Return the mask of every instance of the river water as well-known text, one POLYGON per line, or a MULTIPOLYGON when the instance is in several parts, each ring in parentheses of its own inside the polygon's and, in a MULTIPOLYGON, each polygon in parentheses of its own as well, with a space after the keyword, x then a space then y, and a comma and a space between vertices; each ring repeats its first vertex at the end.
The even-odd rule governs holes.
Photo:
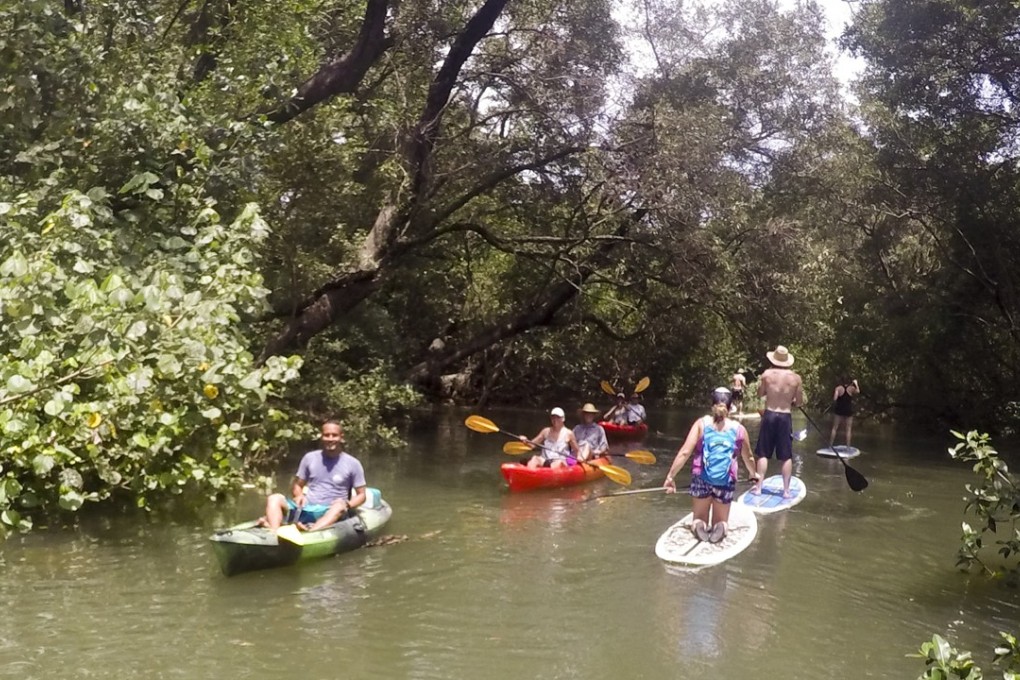
MULTIPOLYGON (((569 489, 510 495, 499 474, 504 437, 471 432, 462 425, 465 412, 444 412, 407 432, 409 447, 398 453, 348 448, 364 462, 370 485, 380 487, 395 513, 384 533, 408 536, 404 542, 361 550, 309 564, 225 578, 218 571, 207 538, 213 530, 257 515, 263 502, 255 493, 195 512, 85 518, 77 528, 40 530, 0 546, 0 677, 21 680, 69 678, 441 678, 542 679, 703 678, 742 680, 752 674, 789 680, 827 678, 917 678, 924 664, 906 656, 936 632, 971 650, 987 673, 998 630, 1018 630, 1019 593, 954 569, 966 483, 974 473, 947 456, 948 436, 921 437, 859 422, 854 443, 865 452, 849 463, 871 481, 864 494, 850 491, 839 462, 814 455, 821 442, 815 431, 796 449, 809 496, 791 511, 760 517, 758 538, 746 551, 721 565, 693 572, 665 565, 652 552, 658 535, 689 509, 689 496, 650 494, 586 500, 621 488, 607 480, 569 489)), ((660 458, 654 467, 623 463, 634 475, 633 488, 658 486, 696 412, 653 412, 653 434, 643 444, 660 458)), ((538 412, 493 411, 485 414, 507 429, 533 435, 545 422, 538 412)))

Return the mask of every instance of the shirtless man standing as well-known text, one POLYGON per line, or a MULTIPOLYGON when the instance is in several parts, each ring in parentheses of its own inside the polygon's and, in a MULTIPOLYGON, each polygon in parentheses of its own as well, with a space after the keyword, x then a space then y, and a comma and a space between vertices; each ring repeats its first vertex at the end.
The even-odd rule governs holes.
POLYGON ((731 378, 731 384, 730 388, 732 396, 731 407, 730 412, 739 415, 743 414, 742 407, 744 391, 746 388, 746 379, 741 371, 737 371, 731 378))
POLYGON ((760 375, 757 395, 765 398, 765 409, 755 450, 758 481, 752 492, 759 495, 768 465, 768 459, 774 454, 782 464, 783 488, 783 498, 790 498, 789 486, 792 474, 792 409, 803 402, 802 383, 801 377, 790 369, 794 362, 794 358, 783 345, 778 345, 775 350, 765 353, 772 366, 760 375))

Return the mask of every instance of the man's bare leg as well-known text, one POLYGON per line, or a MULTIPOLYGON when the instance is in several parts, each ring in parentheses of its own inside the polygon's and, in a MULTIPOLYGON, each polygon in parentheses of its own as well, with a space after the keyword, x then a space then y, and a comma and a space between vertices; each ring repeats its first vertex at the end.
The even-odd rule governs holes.
POLYGON ((782 468, 781 468, 783 480, 783 498, 791 498, 790 490, 790 486, 792 474, 792 458, 782 462, 782 468))

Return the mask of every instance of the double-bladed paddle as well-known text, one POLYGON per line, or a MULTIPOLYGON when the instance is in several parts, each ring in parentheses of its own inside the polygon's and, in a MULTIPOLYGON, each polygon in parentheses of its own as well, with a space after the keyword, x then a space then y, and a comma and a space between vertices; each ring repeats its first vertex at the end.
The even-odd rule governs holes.
MULTIPOLYGON (((477 415, 471 415, 465 420, 465 424, 468 428, 481 433, 500 433, 517 440, 521 440, 520 436, 502 429, 491 420, 477 415)), ((626 470, 617 466, 588 461, 587 464, 600 468, 606 476, 613 481, 623 485, 629 485, 632 480, 630 473, 626 470)), ((540 445, 535 445, 544 448, 540 445)))
MULTIPOLYGON (((647 465, 656 464, 656 457, 650 451, 644 450, 636 450, 624 453, 605 453, 600 455, 607 456, 625 457, 639 464, 647 465)), ((511 441, 504 444, 503 449, 504 453, 512 455, 519 455, 532 452, 536 445, 531 444, 518 441, 511 441)))
MULTIPOLYGON (((845 474, 847 482, 851 489, 858 492, 863 491, 868 485, 868 480, 859 472, 847 464, 846 460, 840 455, 837 449, 833 446, 833 451, 845 468, 845 474)), ((801 412, 822 438, 826 437, 814 422, 802 407, 798 407, 801 412)))
MULTIPOLYGON (((646 390, 650 385, 650 378, 646 376, 639 380, 633 391, 635 393, 640 393, 646 390)), ((599 383, 601 388, 606 394, 614 396, 619 393, 607 380, 603 380, 599 383)))

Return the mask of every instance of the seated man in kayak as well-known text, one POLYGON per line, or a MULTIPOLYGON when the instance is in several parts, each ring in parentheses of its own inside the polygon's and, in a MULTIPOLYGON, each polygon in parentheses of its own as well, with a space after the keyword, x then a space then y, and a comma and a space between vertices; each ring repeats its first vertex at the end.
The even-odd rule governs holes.
POLYGON ((547 467, 556 468, 576 465, 579 452, 578 444, 572 431, 564 426, 565 414, 562 408, 556 407, 550 411, 551 426, 545 428, 531 440, 522 435, 521 441, 541 448, 539 453, 531 457, 527 463, 527 467, 532 468, 547 467))
POLYGON ((647 417, 644 406, 640 403, 641 397, 640 393, 634 392, 630 398, 630 402, 626 407, 626 424, 633 426, 637 426, 646 421, 647 417))
POLYGON ((312 531, 332 524, 345 517, 347 513, 365 502, 367 485, 363 468, 358 460, 343 450, 345 442, 342 426, 337 420, 327 420, 321 427, 321 449, 306 453, 302 458, 292 485, 292 498, 287 498, 281 493, 272 494, 267 501, 265 515, 259 523, 274 530, 281 526, 285 515, 289 516, 298 510, 297 523, 299 528, 312 531))
POLYGON ((672 463, 663 485, 667 494, 676 492, 674 477, 693 453, 691 485, 693 521, 691 529, 698 540, 719 543, 726 534, 731 502, 734 496, 738 468, 737 457, 742 458, 750 478, 755 480, 757 471, 751 452, 747 431, 740 422, 728 418, 732 397, 731 391, 723 386, 713 390, 711 415, 696 420, 672 463))
POLYGON ((578 460, 587 461, 600 456, 607 452, 609 447, 605 429, 594 421, 599 412, 592 403, 585 403, 581 410, 582 422, 573 428, 573 434, 578 444, 579 449, 578 460))
POLYGON ((627 411, 628 405, 626 402, 626 396, 623 392, 616 394, 616 404, 607 411, 602 418, 603 421, 609 422, 615 425, 627 425, 627 411))

